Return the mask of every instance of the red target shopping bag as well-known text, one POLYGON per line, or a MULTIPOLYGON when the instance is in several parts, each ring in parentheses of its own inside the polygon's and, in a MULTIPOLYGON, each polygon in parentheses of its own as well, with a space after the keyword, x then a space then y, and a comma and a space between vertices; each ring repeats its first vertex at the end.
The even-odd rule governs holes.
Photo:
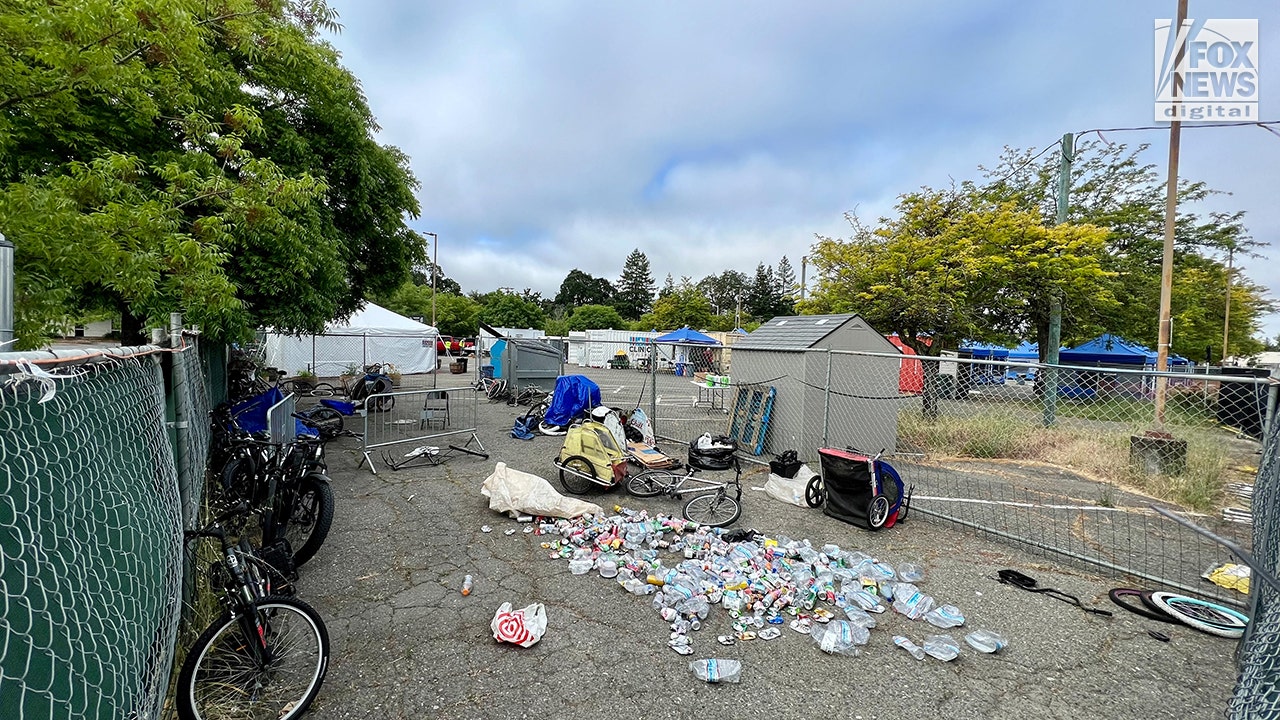
POLYGON ((495 640, 511 643, 523 647, 531 646, 539 641, 545 632, 547 625, 545 606, 539 602, 518 610, 513 610, 510 602, 504 602, 497 611, 491 623, 491 627, 495 640))

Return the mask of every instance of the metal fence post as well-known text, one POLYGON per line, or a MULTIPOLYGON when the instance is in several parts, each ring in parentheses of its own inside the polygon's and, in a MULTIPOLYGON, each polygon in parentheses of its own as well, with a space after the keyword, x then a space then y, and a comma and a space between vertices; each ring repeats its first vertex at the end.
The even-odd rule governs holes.
POLYGON ((655 436, 658 434, 657 421, 657 380, 656 376, 657 366, 657 347, 650 337, 650 360, 649 364, 650 376, 650 396, 651 400, 650 421, 652 425, 655 436))
POLYGON ((361 335, 362 341, 362 369, 368 366, 367 347, 367 335, 361 335))
POLYGON ((826 376, 824 386, 824 401, 823 416, 822 439, 822 447, 828 446, 828 435, 830 404, 831 382, 832 352, 829 349, 825 351, 827 355, 826 372, 826 376))

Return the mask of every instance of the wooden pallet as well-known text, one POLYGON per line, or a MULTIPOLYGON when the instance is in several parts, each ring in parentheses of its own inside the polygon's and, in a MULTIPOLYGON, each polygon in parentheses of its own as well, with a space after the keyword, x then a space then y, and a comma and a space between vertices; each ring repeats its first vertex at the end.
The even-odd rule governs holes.
POLYGON ((762 455, 777 388, 771 387, 746 385, 737 387, 728 420, 727 435, 735 440, 739 447, 756 456, 762 455))

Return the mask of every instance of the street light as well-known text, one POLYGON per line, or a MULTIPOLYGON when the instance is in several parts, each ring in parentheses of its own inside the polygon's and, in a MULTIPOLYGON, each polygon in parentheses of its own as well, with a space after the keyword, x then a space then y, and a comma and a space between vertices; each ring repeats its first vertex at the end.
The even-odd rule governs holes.
POLYGON ((436 322, 436 277, 438 273, 438 237, 436 233, 432 232, 424 232, 425 235, 430 235, 433 239, 433 251, 431 273, 432 306, 431 317, 431 324, 433 328, 437 327, 436 322))

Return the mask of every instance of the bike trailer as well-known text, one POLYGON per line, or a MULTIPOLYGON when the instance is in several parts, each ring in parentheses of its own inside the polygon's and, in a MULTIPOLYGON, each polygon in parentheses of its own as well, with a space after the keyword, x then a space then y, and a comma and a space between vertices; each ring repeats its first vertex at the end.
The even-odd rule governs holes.
POLYGON ((820 504, 825 514, 842 521, 875 530, 881 527, 892 527, 897 521, 903 502, 903 484, 895 469, 888 463, 849 449, 820 448, 821 478, 809 481, 820 484, 820 504))

